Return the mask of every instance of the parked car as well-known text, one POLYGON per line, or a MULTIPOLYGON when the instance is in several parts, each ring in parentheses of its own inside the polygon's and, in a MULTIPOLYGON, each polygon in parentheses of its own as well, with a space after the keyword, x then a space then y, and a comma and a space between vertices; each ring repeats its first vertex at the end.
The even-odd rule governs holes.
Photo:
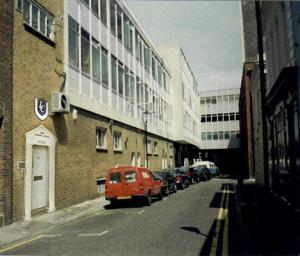
POLYGON ((213 162, 207 161, 200 161, 198 162, 197 162, 193 165, 200 165, 206 167, 210 173, 211 176, 214 177, 220 175, 220 173, 219 169, 213 162))
POLYGON ((192 174, 194 177, 193 179, 197 182, 207 180, 209 179, 208 174, 205 167, 200 165, 193 165, 189 168, 192 169, 192 174))
POLYGON ((186 187, 185 184, 184 180, 184 175, 176 168, 171 168, 170 167, 169 172, 175 179, 176 187, 178 189, 184 189, 186 187))
POLYGON ((117 168, 113 168, 109 170, 106 176, 105 193, 106 200, 109 200, 113 204, 120 200, 137 199, 142 199, 146 205, 151 205, 152 197, 157 197, 161 200, 162 199, 161 182, 160 180, 156 178, 150 170, 146 168, 136 167, 119 167, 117 168))
POLYGON ((160 179, 162 183, 162 187, 161 188, 163 195, 167 195, 166 196, 170 194, 170 192, 176 192, 177 190, 176 184, 175 182, 175 178, 174 176, 170 174, 168 169, 166 169, 162 170, 156 171, 152 174, 154 174, 156 178, 160 179))
POLYGON ((184 188, 189 186, 191 184, 190 177, 188 171, 189 171, 188 167, 184 166, 178 168, 176 168, 177 172, 177 173, 181 175, 183 180, 182 184, 184 188))
POLYGON ((198 183, 200 180, 200 170, 199 172, 198 167, 194 167, 190 166, 188 170, 188 174, 189 178, 191 184, 196 183, 198 183))

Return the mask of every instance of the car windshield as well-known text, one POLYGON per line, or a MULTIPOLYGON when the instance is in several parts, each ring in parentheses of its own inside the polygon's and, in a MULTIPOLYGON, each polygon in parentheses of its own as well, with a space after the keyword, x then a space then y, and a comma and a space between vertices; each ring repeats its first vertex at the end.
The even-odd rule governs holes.
POLYGON ((120 183, 121 181, 121 176, 119 172, 115 172, 110 174, 109 183, 112 184, 120 183))

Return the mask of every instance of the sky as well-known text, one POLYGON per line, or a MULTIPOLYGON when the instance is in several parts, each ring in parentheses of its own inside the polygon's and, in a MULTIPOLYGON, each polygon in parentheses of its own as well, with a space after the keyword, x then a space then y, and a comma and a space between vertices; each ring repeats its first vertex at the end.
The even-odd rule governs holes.
POLYGON ((242 72, 243 59, 242 48, 240 1, 166 1, 134 0, 127 0, 127 3, 140 23, 156 46, 176 42, 180 44, 186 56, 191 68, 202 91, 226 88, 236 88, 240 87, 242 72))

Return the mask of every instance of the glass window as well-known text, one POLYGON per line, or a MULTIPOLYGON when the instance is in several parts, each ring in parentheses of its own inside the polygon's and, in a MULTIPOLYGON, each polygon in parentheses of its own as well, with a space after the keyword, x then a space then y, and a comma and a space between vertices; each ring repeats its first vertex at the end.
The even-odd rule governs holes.
POLYGON ((139 60, 140 60, 139 47, 139 35, 137 30, 135 28, 135 49, 136 59, 139 60))
POLYGON ((203 105, 205 104, 205 99, 206 98, 202 97, 200 99, 200 104, 203 105))
POLYGON ((103 48, 101 48, 101 67, 102 79, 102 83, 107 86, 108 84, 108 62, 107 51, 103 48))
POLYGON ((130 73, 130 98, 131 102, 134 102, 135 94, 135 86, 134 75, 131 71, 130 73))
POLYGON ((229 102, 232 103, 234 102, 234 95, 232 94, 233 95, 229 95, 229 102))
POLYGON ((239 102, 239 94, 235 94, 235 101, 238 102, 239 102))
POLYGON ((229 121, 229 117, 228 113, 224 113, 224 121, 229 121))
POLYGON ((163 86, 165 90, 167 90, 166 79, 166 74, 167 73, 163 72, 163 86))
POLYGON ((106 129, 104 128, 97 128, 96 131, 96 148, 106 148, 106 129))
POLYGON ((230 138, 235 138, 236 137, 235 134, 237 132, 233 131, 230 131, 230 138))
POLYGON ((121 63, 119 63, 118 68, 118 83, 119 81, 118 85, 119 91, 118 90, 119 95, 124 96, 123 94, 124 94, 123 86, 124 84, 124 73, 123 64, 121 63))
MULTIPOLYGON (((140 84, 138 76, 136 79, 137 89, 137 104, 140 104, 141 103, 140 98, 141 87, 140 84)), ((140 107, 139 105, 138 107, 140 107)))
POLYGON ((144 45, 144 64, 145 68, 150 69, 150 64, 151 66, 150 59, 150 48, 146 45, 144 45))
POLYGON ((69 64, 70 64, 78 68, 79 66, 79 26, 75 20, 71 17, 70 16, 68 17, 69 21, 69 29, 68 33, 69 39, 68 38, 69 44, 69 64))
POLYGON ((31 2, 30 4, 29 0, 24 0, 24 8, 23 6, 24 10, 24 14, 23 12, 24 17, 23 18, 25 22, 29 25, 30 25, 30 6, 31 2))
POLYGON ((219 133, 219 140, 223 140, 224 138, 224 132, 222 131, 220 132, 219 133))
POLYGON ((124 29, 123 27, 124 31, 124 46, 128 49, 130 49, 130 31, 129 22, 128 18, 124 15, 126 14, 123 14, 124 18, 123 25, 124 29))
POLYGON ((240 120, 240 116, 238 112, 236 113, 235 114, 235 120, 240 120))
POLYGON ((157 155, 158 155, 158 142, 155 141, 154 144, 154 154, 157 155))
POLYGON ((201 134, 201 138, 202 140, 206 140, 206 132, 202 132, 201 134))
POLYGON ((228 103, 228 95, 224 95, 223 98, 223 102, 228 103))
POLYGON ((39 11, 38 7, 37 7, 34 5, 32 5, 32 27, 36 29, 37 31, 38 29, 38 11, 39 11))
POLYGON ((159 62, 158 65, 158 81, 161 85, 162 79, 162 68, 159 62))
POLYGON ((222 103, 222 96, 217 96, 217 103, 222 103))
POLYGON ((217 122, 217 116, 218 115, 214 114, 212 116, 212 122, 217 122))
POLYGON ((98 17, 99 15, 99 9, 98 0, 91 0, 91 5, 93 13, 98 17))
POLYGON ((221 122, 223 121, 223 113, 219 113, 218 116, 218 121, 221 122))
POLYGON ((130 94, 130 77, 129 70, 126 66, 125 68, 125 96, 127 100, 129 100, 130 94))
POLYGON ((23 11, 23 5, 22 7, 23 3, 23 0, 17 0, 17 2, 16 9, 20 11, 23 11))
POLYGON ((83 4, 84 2, 89 8, 89 0, 82 0, 83 4))
POLYGON ((110 2, 110 19, 111 31, 115 36, 116 34, 116 22, 115 18, 116 20, 115 11, 115 2, 116 1, 112 0, 110 2))
POLYGON ((121 176, 119 172, 114 172, 116 173, 112 173, 110 174, 109 183, 112 184, 120 183, 121 181, 121 176))
POLYGON ((213 132, 213 140, 218 140, 218 132, 213 132))
POLYGON ((201 121, 202 123, 206 122, 205 115, 201 115, 201 121))
POLYGON ((240 137, 240 132, 238 130, 236 133, 236 138, 239 139, 240 137))
POLYGON ((118 7, 117 16, 117 24, 118 38, 121 42, 122 40, 122 19, 121 12, 118 7))
POLYGON ((111 64, 112 80, 112 90, 115 92, 117 92, 117 59, 113 56, 111 56, 111 60, 112 64, 111 64))
POLYGON ((151 140, 147 140, 147 154, 152 154, 152 145, 151 140))
POLYGON ((225 131, 225 136, 224 137, 225 139, 229 139, 230 138, 229 131, 225 131))
POLYGON ((207 132, 207 140, 212 140, 212 132, 207 132))
POLYGON ((81 71, 87 74, 90 74, 90 36, 82 27, 81 29, 81 71))
POLYGON ((107 25, 107 9, 106 0, 100 0, 100 12, 101 12, 100 14, 102 22, 106 25, 107 25))
POLYGON ((156 58, 152 57, 152 74, 155 79, 156 76, 155 63, 155 59, 156 58))
POLYGON ((40 11, 40 32, 43 34, 47 33, 46 32, 46 14, 42 11, 40 11))
POLYGON ((217 102, 217 101, 216 97, 211 97, 211 102, 212 104, 216 104, 217 102))
POLYGON ((235 119, 235 113, 230 113, 230 121, 234 121, 235 119))
POLYGON ((128 183, 135 182, 137 181, 136 176, 136 172, 134 171, 126 171, 124 174, 125 178, 125 181, 128 183))
POLYGON ((93 38, 92 51, 92 73, 93 77, 96 81, 100 82, 100 49, 101 49, 100 44, 98 41, 93 38))
POLYGON ((121 137, 121 133, 119 132, 114 132, 113 135, 113 149, 116 150, 122 150, 121 137))
POLYGON ((206 97, 206 104, 210 104, 211 102, 211 98, 210 97, 206 97))
POLYGON ((206 116, 206 120, 207 122, 211 122, 211 115, 209 114, 207 115, 206 116))

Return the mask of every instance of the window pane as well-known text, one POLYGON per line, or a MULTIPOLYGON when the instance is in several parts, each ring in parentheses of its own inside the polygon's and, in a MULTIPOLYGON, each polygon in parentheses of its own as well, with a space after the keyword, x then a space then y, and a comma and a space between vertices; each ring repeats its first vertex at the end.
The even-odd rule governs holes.
POLYGON ((46 14, 44 12, 40 11, 40 31, 42 34, 46 34, 46 26, 45 28, 46 20, 46 14))
POLYGON ((219 122, 223 121, 223 115, 224 114, 220 113, 218 115, 218 120, 219 122))
POLYGON ((202 140, 206 140, 206 133, 204 131, 201 135, 202 140))
POLYGON ((203 124, 206 120, 205 119, 205 115, 201 115, 201 121, 203 124))
POLYGON ((118 11, 117 14, 117 23, 118 37, 121 42, 122 40, 122 21, 121 12, 118 11))
POLYGON ((219 140, 225 139, 224 138, 224 132, 219 132, 219 140))
POLYGON ((38 29, 38 13, 39 9, 34 5, 32 5, 32 27, 36 29, 37 31, 38 29))
POLYGON ((213 140, 218 140, 218 132, 213 132, 213 140))
POLYGON ((127 67, 125 67, 125 96, 127 99, 127 101, 129 96, 130 98, 130 80, 129 71, 127 67))
POLYGON ((224 116, 224 121, 229 121, 229 118, 228 113, 225 113, 224 116))
POLYGON ((47 16, 47 31, 46 36, 50 38, 50 36, 52 32, 52 30, 53 18, 49 16, 47 16))
POLYGON ((209 113, 207 116, 207 122, 211 122, 211 115, 209 113))
POLYGON ((88 6, 89 6, 89 0, 81 0, 88 6))
POLYGON ((106 0, 100 0, 101 10, 100 9, 101 13, 101 19, 104 24, 107 25, 107 11, 106 0))
POLYGON ((236 113, 236 120, 239 120, 240 118, 239 113, 236 113))
POLYGON ((98 16, 99 15, 98 8, 98 0, 91 0, 92 10, 94 13, 95 14, 98 16))
POLYGON ((24 0, 24 15, 23 13, 24 17, 24 21, 28 24, 30 24, 30 4, 28 0, 24 0))
POLYGON ((235 113, 230 113, 230 121, 236 120, 235 119, 235 113))
POLYGON ((81 29, 81 69, 84 73, 89 74, 90 74, 90 40, 89 35, 85 30, 81 29))
POLYGON ((102 47, 101 54, 101 66, 102 78, 102 82, 104 85, 108 85, 108 63, 107 52, 102 47))
POLYGON ((212 132, 207 132, 207 140, 212 140, 212 132))
POLYGON ((212 122, 216 122, 217 120, 217 116, 218 115, 214 114, 212 116, 212 122))
POLYGON ((111 184, 120 183, 121 181, 121 176, 119 172, 117 173, 112 173, 110 174, 109 183, 111 184))
POLYGON ((110 19, 111 28, 111 32, 114 34, 116 34, 115 19, 115 1, 111 0, 110 3, 110 13, 111 21, 110 19))
POLYGON ((234 102, 234 95, 229 95, 229 102, 232 102, 230 103, 234 102))
POLYGON ((123 68, 119 63, 118 72, 118 79, 119 85, 118 83, 119 90, 119 94, 123 96, 123 82, 124 76, 123 78, 124 72, 123 68))
POLYGON ((135 87, 134 79, 133 74, 133 73, 131 73, 130 78, 130 97, 132 102, 134 102, 135 87))
POLYGON ((99 50, 100 46, 98 41, 93 40, 92 53, 92 70, 93 78, 100 82, 100 52, 99 50))
POLYGON ((127 17, 124 17, 123 28, 124 26, 124 44, 126 48, 130 48, 130 32, 129 25, 128 21, 129 22, 127 17))
POLYGON ((113 55, 111 60, 112 62, 112 88, 113 91, 117 92, 117 60, 113 55))
POLYGON ((125 178, 126 182, 130 183, 131 182, 135 182, 136 180, 136 172, 134 171, 126 171, 125 174, 125 178))
POLYGON ((78 25, 75 20, 73 20, 69 15, 69 32, 68 30, 69 36, 69 63, 74 66, 79 67, 79 42, 78 25))
POLYGON ((225 139, 229 139, 230 137, 229 132, 227 131, 225 131, 225 139))

